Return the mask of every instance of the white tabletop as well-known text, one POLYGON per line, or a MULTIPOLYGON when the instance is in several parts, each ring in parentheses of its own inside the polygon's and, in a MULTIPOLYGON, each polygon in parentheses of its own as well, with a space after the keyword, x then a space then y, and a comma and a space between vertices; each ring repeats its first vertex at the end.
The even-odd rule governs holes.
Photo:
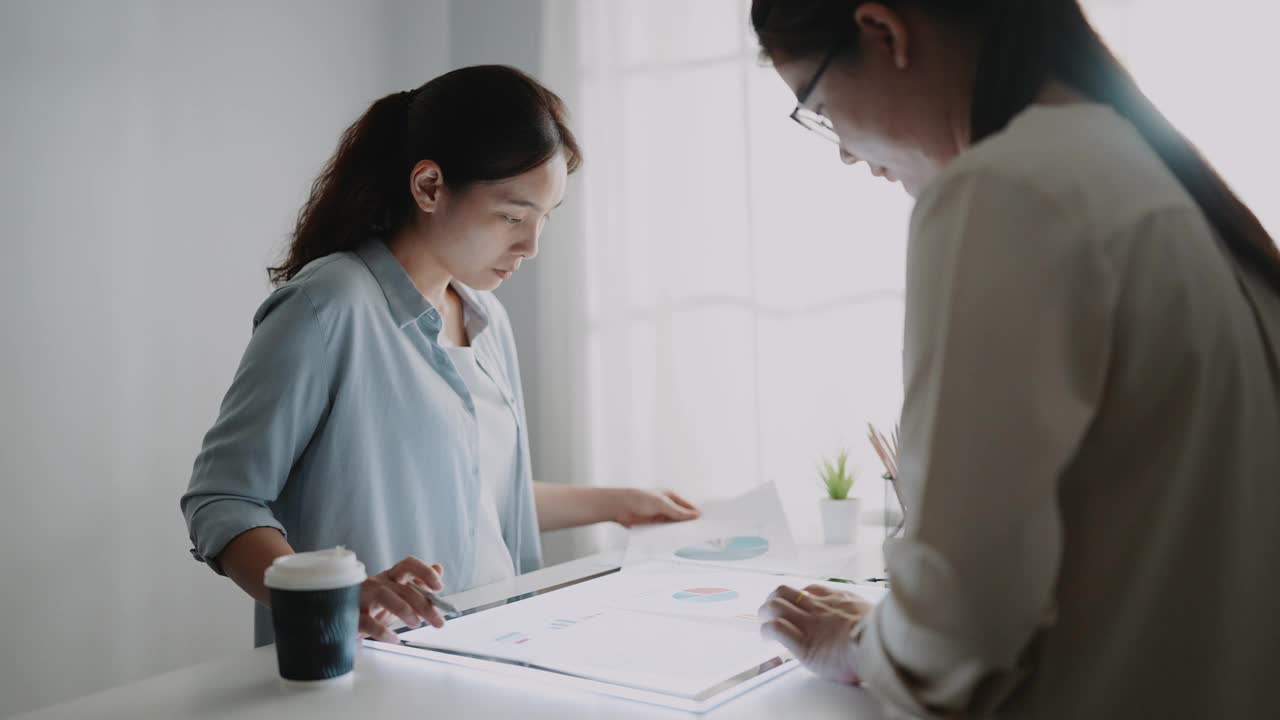
MULTIPOLYGON (((317 720, 385 715, 389 717, 482 718, 519 717, 524 720, 606 716, 613 720, 660 717, 697 717, 690 714, 578 690, 547 687, 532 681, 361 647, 352 684, 341 687, 299 690, 286 688, 278 681, 274 646, 267 646, 39 710, 21 717, 25 720, 52 720, 66 718, 168 718, 198 720, 221 718, 293 718, 317 720)), ((800 667, 701 716, 713 720, 740 718, 882 718, 878 704, 865 691, 824 681, 800 667)), ((617 553, 603 553, 448 597, 463 609, 582 577, 618 565, 617 553)), ((850 548, 804 548, 803 557, 830 573, 831 559, 851 556, 850 548)), ((849 558, 847 573, 861 578, 873 564, 849 558)))

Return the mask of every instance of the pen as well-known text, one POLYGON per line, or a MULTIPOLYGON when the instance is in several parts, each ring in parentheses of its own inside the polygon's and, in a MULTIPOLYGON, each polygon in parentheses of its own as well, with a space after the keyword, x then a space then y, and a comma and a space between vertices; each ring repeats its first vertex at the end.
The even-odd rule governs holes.
MULTIPOLYGON (((883 577, 871 577, 860 582, 865 583, 888 583, 889 578, 883 577)), ((843 578, 830 577, 825 580, 830 582, 834 582, 852 584, 857 584, 857 581, 843 578)))
POLYGON ((415 584, 413 586, 436 608, 442 613, 444 618, 447 619, 451 616, 461 615, 461 611, 449 602, 440 598, 434 593, 415 584))

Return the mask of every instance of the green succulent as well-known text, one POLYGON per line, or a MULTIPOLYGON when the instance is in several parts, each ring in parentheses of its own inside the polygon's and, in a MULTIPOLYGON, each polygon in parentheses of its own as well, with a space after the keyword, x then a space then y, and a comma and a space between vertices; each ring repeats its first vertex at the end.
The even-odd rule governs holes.
POLYGON ((843 450, 837 455, 834 463, 827 459, 823 459, 819 471, 820 478, 824 484, 831 499, 838 500, 846 499, 856 479, 856 473, 851 469, 847 468, 849 454, 848 450, 843 450))

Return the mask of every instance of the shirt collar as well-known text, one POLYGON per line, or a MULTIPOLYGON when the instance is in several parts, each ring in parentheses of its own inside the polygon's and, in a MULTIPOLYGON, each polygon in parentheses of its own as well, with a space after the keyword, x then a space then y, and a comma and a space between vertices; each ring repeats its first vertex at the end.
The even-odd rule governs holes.
POLYGON ((453 281, 451 285, 461 299, 463 308, 463 322, 469 339, 473 341, 489 326, 490 320, 484 305, 477 296, 476 291, 457 281, 453 281))
MULTIPOLYGON (((403 267, 383 241, 372 239, 361 244, 356 251, 379 284, 398 327, 403 328, 425 317, 432 329, 438 330, 442 325, 441 315, 420 292, 403 267)), ((474 339, 489 326, 489 317, 475 291, 459 282, 455 281, 450 284, 462 300, 464 322, 469 338, 474 339)))

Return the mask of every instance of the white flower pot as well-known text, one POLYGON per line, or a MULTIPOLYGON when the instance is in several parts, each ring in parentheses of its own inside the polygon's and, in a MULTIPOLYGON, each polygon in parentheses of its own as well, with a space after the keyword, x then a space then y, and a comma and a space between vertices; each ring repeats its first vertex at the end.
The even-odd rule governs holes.
POLYGON ((857 498, 850 498, 837 500, 825 497, 819 499, 825 543, 830 545, 855 543, 857 536, 857 528, 861 511, 861 500, 857 498))

